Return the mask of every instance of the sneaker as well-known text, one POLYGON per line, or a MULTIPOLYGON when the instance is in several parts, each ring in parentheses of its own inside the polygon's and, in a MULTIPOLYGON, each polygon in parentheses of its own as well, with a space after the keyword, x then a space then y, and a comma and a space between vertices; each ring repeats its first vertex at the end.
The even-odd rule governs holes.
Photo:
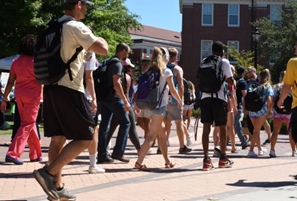
POLYGON ((156 154, 162 154, 162 153, 159 147, 158 148, 156 154))
POLYGON ((245 149, 250 146, 250 142, 248 142, 244 145, 242 145, 242 149, 245 149))
POLYGON ((180 148, 179 150, 179 154, 186 154, 192 151, 192 149, 187 147, 187 146, 184 145, 184 148, 180 148))
POLYGON ((148 151, 148 154, 152 152, 153 150, 152 146, 148 151))
POLYGON ((247 157, 249 157, 253 158, 258 157, 258 155, 252 151, 249 151, 247 157))
POLYGON ((224 159, 220 159, 219 162, 219 168, 231 168, 234 163, 234 161, 229 160, 226 156, 224 159))
POLYGON ((90 165, 89 169, 89 173, 91 174, 104 173, 105 173, 105 169, 101 168, 100 168, 96 165, 95 167, 91 167, 90 165))
POLYGON ((187 144, 185 145, 190 146, 192 144, 193 140, 193 134, 190 134, 187 138, 186 136, 187 144))
POLYGON ((50 197, 47 197, 48 200, 53 201, 60 201, 65 200, 70 201, 74 201, 76 200, 76 196, 69 193, 65 187, 63 187, 63 189, 59 191, 57 189, 57 191, 59 198, 60 199, 54 199, 49 196, 50 197))
POLYGON ((221 155, 221 153, 215 149, 214 152, 213 157, 220 157, 221 155))
POLYGON ((46 171, 45 167, 34 171, 33 174, 35 178, 40 185, 43 189, 44 191, 50 198, 58 200, 59 198, 58 192, 54 185, 55 179, 55 177, 51 175, 46 171))
POLYGON ((273 158, 276 157, 275 151, 271 150, 270 151, 269 156, 273 158))
POLYGON ((203 161, 203 170, 205 171, 214 170, 215 168, 212 163, 210 159, 208 162, 203 161))
POLYGON ((296 157, 297 156, 297 152, 296 151, 292 151, 292 157, 296 157))
POLYGON ((111 139, 108 144, 106 149, 109 150, 110 150, 112 146, 111 141, 111 139))
POLYGON ((216 147, 215 145, 215 150, 219 152, 221 155, 221 150, 219 145, 217 145, 216 147))
POLYGON ((30 159, 30 162, 37 162, 42 161, 42 157, 39 157, 35 159, 30 159))
POLYGON ((264 145, 272 143, 271 142, 268 138, 263 144, 264 145))
POLYGON ((6 155, 5 160, 5 162, 11 162, 15 164, 16 165, 23 165, 23 161, 17 159, 10 156, 6 155))

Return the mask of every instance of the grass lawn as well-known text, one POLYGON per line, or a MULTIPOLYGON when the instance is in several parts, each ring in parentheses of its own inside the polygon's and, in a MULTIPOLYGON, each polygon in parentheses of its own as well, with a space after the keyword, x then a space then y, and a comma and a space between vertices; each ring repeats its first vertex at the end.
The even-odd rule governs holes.
MULTIPOLYGON (((7 123, 11 125, 10 129, 6 130, 0 130, 0 135, 11 135, 12 134, 13 126, 14 122, 12 121, 6 121, 7 123)), ((41 123, 40 125, 39 123, 39 128, 40 132, 44 132, 43 123, 41 123)))

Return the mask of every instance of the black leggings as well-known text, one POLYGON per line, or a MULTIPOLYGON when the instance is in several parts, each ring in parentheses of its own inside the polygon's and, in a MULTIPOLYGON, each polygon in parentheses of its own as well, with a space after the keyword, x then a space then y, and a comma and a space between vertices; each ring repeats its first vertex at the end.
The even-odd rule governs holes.
MULTIPOLYGON (((132 142, 136 149, 137 150, 141 149, 141 147, 138 135, 136 129, 135 119, 134 112, 132 109, 133 108, 130 108, 129 115, 130 124, 129 135, 130 141, 132 142)), ((115 130, 119 124, 118 125, 118 121, 115 116, 114 114, 113 116, 110 124, 110 128, 109 131, 107 135, 106 146, 107 146, 110 141, 113 134, 115 130)))

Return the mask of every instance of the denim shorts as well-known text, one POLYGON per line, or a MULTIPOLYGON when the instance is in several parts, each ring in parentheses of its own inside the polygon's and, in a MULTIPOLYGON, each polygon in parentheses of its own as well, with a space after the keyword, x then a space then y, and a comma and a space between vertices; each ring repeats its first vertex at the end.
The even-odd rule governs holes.
POLYGON ((148 110, 149 112, 149 118, 151 119, 153 115, 161 115, 165 116, 166 112, 166 106, 162 106, 164 107, 153 109, 155 110, 148 110))

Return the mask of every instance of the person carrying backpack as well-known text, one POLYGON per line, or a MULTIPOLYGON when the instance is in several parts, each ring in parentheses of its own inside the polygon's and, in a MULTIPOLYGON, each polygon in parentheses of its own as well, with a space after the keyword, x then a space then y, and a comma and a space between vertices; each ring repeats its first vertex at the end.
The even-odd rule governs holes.
MULTIPOLYGON (((44 100, 43 104, 44 128, 44 133, 46 137, 51 137, 51 141, 48 154, 49 158, 49 165, 34 171, 33 175, 48 196, 48 200, 76 200, 76 196, 69 193, 65 187, 62 180, 62 168, 74 159, 83 151, 88 148, 93 139, 94 129, 94 121, 92 113, 97 111, 92 111, 84 93, 85 93, 83 82, 84 73, 83 60, 85 51, 92 51, 100 55, 108 55, 108 44, 103 38, 95 36, 87 26, 78 20, 84 19, 87 8, 87 4, 92 5, 95 3, 84 0, 64 0, 64 6, 65 14, 53 24, 63 28, 57 32, 58 37, 53 37, 60 42, 61 48, 56 56, 61 59, 60 62, 69 64, 68 68, 65 69, 62 76, 56 83, 45 85, 43 90, 44 100), (73 140, 65 146, 66 139, 73 140), (77 48, 85 50, 77 52, 77 48), (78 53, 74 58, 75 53, 78 53)), ((52 33, 47 33, 48 29, 44 32, 47 37, 40 37, 38 38, 47 42, 51 39, 52 33)), ((34 56, 34 60, 39 56, 37 48, 34 56)), ((56 58, 51 59, 53 60, 44 63, 56 63, 56 58)), ((46 56, 50 57, 53 53, 51 52, 46 56)), ((38 65, 34 62, 34 69, 38 65)), ((49 29, 53 28, 50 24, 49 29)), ((35 78, 37 78, 36 71, 35 78)), ((44 34, 39 35, 44 36, 44 34)))
POLYGON ((289 135, 290 144, 292 149, 292 155, 293 157, 297 156, 295 143, 292 137, 292 135, 291 128, 289 131, 289 127, 291 116, 292 98, 292 94, 289 94, 287 98, 286 98, 284 102, 288 105, 283 108, 289 111, 278 110, 280 109, 277 107, 277 103, 281 93, 283 86, 284 86, 283 79, 286 73, 286 71, 282 71, 279 78, 280 83, 276 84, 273 89, 274 95, 272 98, 272 102, 274 106, 273 111, 273 133, 271 139, 271 147, 269 155, 271 157, 276 157, 275 151, 275 147, 277 140, 278 135, 282 125, 283 121, 286 123, 287 128, 289 135), (285 102, 289 101, 288 102, 288 103, 285 102))
MULTIPOLYGON (((273 92, 271 86, 271 78, 270 73, 268 69, 263 69, 260 73, 258 77, 258 78, 260 85, 257 85, 257 90, 260 90, 257 92, 262 94, 262 107, 258 110, 260 111, 250 111, 248 108, 249 112, 249 116, 254 127, 253 134, 251 141, 250 149, 247 156, 250 157, 255 157, 262 156, 264 153, 264 149, 262 149, 260 141, 260 130, 262 126, 266 120, 266 116, 269 118, 273 117, 272 116, 272 106, 271 97, 273 96, 273 92), (258 149, 258 155, 253 151, 256 143, 257 143, 258 149)), ((247 99, 249 92, 253 90, 252 86, 256 86, 255 85, 251 85, 248 90, 247 94, 245 98, 245 105, 247 105, 247 99)))
POLYGON ((195 88, 194 84, 190 81, 187 81, 188 87, 188 89, 186 89, 185 88, 184 99, 183 116, 184 121, 187 120, 187 128, 188 130, 191 122, 192 111, 194 108, 194 103, 196 99, 195 92, 195 88), (187 96, 185 93, 189 93, 187 96), (186 92, 187 91, 189 92, 186 92), (186 98, 187 97, 189 98, 186 98))
POLYGON ((208 154, 209 146, 209 137, 211 126, 215 121, 215 126, 219 126, 220 133, 221 155, 218 166, 222 168, 233 167, 231 166, 235 163, 227 158, 226 153, 226 142, 227 144, 226 127, 228 113, 226 84, 225 80, 226 78, 228 83, 231 87, 234 83, 233 74, 232 74, 229 61, 226 59, 222 59, 224 52, 223 47, 223 43, 219 41, 215 41, 212 46, 212 55, 204 59, 198 70, 197 76, 198 80, 198 88, 202 91, 201 104, 201 121, 203 124, 203 129, 202 140, 204 156, 203 165, 203 170, 210 170, 215 169, 208 154))
MULTIPOLYGON (((126 97, 121 82, 122 77, 123 67, 121 62, 115 61, 108 65, 107 72, 107 87, 110 91, 105 99, 101 103, 101 116, 102 120, 100 124, 99 131, 98 154, 98 163, 109 163, 114 161, 114 159, 127 163, 130 161, 124 157, 124 152, 126 147, 127 141, 130 125, 129 115, 130 107, 129 98, 126 97), (106 147, 107 134, 108 134, 112 117, 114 114, 120 126, 118 131, 116 143, 111 158, 108 154, 106 147)), ((116 54, 108 60, 116 58, 121 61, 122 60, 126 60, 128 58, 130 51, 130 47, 122 42, 117 45, 116 50, 116 54)))
POLYGON ((138 158, 133 168, 145 171, 150 171, 143 163, 145 157, 157 136, 158 134, 158 144, 165 160, 165 168, 172 168, 176 165, 169 160, 168 153, 168 148, 166 143, 165 126, 163 121, 166 113, 166 108, 168 100, 168 92, 170 91, 171 95, 177 100, 178 106, 180 109, 182 106, 182 102, 177 91, 176 92, 175 87, 173 81, 173 76, 171 70, 166 67, 166 58, 168 59, 169 55, 167 49, 164 48, 166 54, 163 54, 160 48, 154 47, 152 54, 151 63, 151 67, 157 68, 160 73, 159 86, 160 84, 160 93, 164 92, 162 98, 160 102, 156 107, 156 108, 150 111, 151 115, 150 129, 149 130, 148 135, 144 142, 140 151, 138 154, 138 158))

